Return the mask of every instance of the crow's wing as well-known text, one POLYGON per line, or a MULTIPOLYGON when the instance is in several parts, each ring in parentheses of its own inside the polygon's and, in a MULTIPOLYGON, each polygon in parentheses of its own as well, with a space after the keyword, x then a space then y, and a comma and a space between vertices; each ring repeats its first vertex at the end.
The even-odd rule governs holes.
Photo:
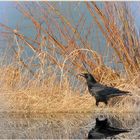
POLYGON ((94 95, 98 94, 98 93, 103 91, 103 90, 107 87, 99 83, 95 83, 97 84, 93 84, 91 90, 90 88, 91 93, 96 94, 94 95))
POLYGON ((101 84, 100 83, 96 83, 96 85, 95 83, 91 90, 94 94, 100 94, 102 96, 109 96, 107 97, 120 96, 125 94, 123 93, 129 93, 126 91, 122 91, 118 89, 113 87, 109 87, 101 84))
POLYGON ((121 96, 126 95, 130 95, 126 93, 130 93, 127 91, 123 91, 116 88, 110 87, 106 87, 105 89, 99 92, 99 94, 106 95, 109 97, 121 96))
POLYGON ((110 127, 106 127, 108 128, 102 129, 98 132, 101 132, 103 134, 107 137, 117 135, 121 133, 127 133, 131 131, 127 129, 116 128, 110 127))

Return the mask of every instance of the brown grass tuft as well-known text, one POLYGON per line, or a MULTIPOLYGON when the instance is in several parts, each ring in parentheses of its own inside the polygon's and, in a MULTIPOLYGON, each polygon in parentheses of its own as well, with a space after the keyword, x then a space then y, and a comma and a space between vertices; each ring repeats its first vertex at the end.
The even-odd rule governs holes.
MULTIPOLYGON (((34 6, 29 8, 27 2, 19 3, 16 4, 20 11, 34 26, 35 38, 28 37, 22 33, 17 29, 13 29, 4 24, 0 23, 0 27, 7 32, 3 34, 9 44, 9 46, 5 49, 13 51, 6 51, 5 56, 3 56, 0 69, 0 80, 2 103, 6 106, 5 110, 14 112, 18 111, 29 112, 84 112, 109 110, 114 112, 118 111, 122 112, 133 111, 138 108, 140 96, 139 85, 140 60, 139 35, 137 34, 135 26, 129 26, 133 25, 131 12, 126 12, 128 8, 125 3, 118 5, 118 3, 104 3, 104 9, 100 8, 95 2, 86 2, 85 4, 93 21, 89 26, 84 35, 81 34, 82 30, 85 25, 83 14, 79 13, 80 17, 77 26, 74 26, 73 22, 67 19, 70 19, 65 16, 50 2, 42 2, 34 3, 34 6), (133 96, 129 97, 111 99, 108 108, 96 108, 94 98, 91 97, 85 87, 83 80, 76 77, 76 74, 88 69, 93 74, 98 81, 104 84, 117 87, 121 89, 132 91, 133 96), (87 38, 92 36, 90 32, 91 28, 98 27, 105 38, 107 43, 102 50, 103 52, 99 52, 95 51, 93 46, 87 38), (115 68, 107 65, 110 63, 115 65, 115 68), (106 58, 108 58, 108 64, 105 63, 106 58), (11 60, 9 61, 9 56, 11 56, 11 60), (120 29, 120 24, 123 29, 120 29), (97 27, 93 24, 96 23, 97 27), (44 21, 41 24, 40 21, 44 21)), ((96 40, 102 40, 99 36, 96 40)))

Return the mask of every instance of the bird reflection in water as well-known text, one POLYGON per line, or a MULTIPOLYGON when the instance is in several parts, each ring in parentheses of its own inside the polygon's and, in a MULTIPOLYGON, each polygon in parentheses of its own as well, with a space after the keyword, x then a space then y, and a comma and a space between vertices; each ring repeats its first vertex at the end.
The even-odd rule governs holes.
POLYGON ((98 118, 96 118, 96 122, 95 127, 90 130, 88 134, 88 139, 102 139, 111 138, 115 138, 115 135, 117 135, 121 133, 126 133, 131 131, 131 129, 126 129, 122 128, 112 127, 108 119, 107 118, 103 120, 101 120, 98 118))

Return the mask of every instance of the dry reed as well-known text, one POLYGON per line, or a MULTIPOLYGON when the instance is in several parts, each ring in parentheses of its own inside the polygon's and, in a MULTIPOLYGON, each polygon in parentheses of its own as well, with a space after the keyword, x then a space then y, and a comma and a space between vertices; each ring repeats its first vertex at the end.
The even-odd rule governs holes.
MULTIPOLYGON (((139 43, 138 36, 135 31, 130 33, 129 33, 132 29, 124 23, 125 15, 121 16, 119 9, 120 6, 122 11, 127 9, 125 3, 121 5, 117 5, 117 3, 109 4, 111 3, 104 3, 105 7, 105 11, 99 8, 95 2, 86 2, 87 9, 103 34, 115 54, 116 61, 113 57, 109 58, 114 62, 119 61, 124 68, 122 74, 121 70, 116 70, 108 66, 104 62, 104 56, 93 49, 85 37, 81 36, 80 31, 77 27, 84 26, 82 15, 76 28, 64 15, 49 2, 39 2, 34 4, 35 9, 39 9, 37 14, 33 7, 33 9, 28 7, 26 2, 22 3, 18 2, 17 7, 26 18, 31 21, 34 26, 34 30, 36 31, 36 35, 34 39, 26 36, 19 31, 11 28, 1 23, 0 26, 7 31, 1 35, 7 36, 7 39, 14 41, 16 47, 13 47, 10 43, 9 45, 14 53, 12 55, 12 63, 5 65, 5 58, 1 65, 0 70, 1 93, 5 94, 4 100, 8 103, 7 111, 43 112, 79 112, 102 111, 105 109, 101 108, 97 109, 94 104, 94 100, 83 87, 83 81, 77 78, 75 74, 82 72, 85 68, 84 63, 91 73, 93 73, 96 79, 102 83, 107 85, 119 87, 119 88, 132 91, 133 96, 131 97, 112 99, 109 105, 105 110, 109 110, 113 112, 119 111, 121 112, 125 111, 126 112, 132 111, 139 106, 140 93, 138 88, 139 84, 139 72, 140 68, 139 61, 139 53, 135 49, 139 50, 139 43), (119 29, 120 24, 125 25, 124 31, 119 29), (39 17, 47 27, 46 29, 38 19, 39 17), (58 20, 55 20, 51 14, 57 16, 58 20), (57 32, 59 32, 59 37, 56 37, 57 32), (118 24, 116 24, 118 18, 120 19, 118 24), (124 34, 128 40, 124 39, 124 34), (111 20, 107 17, 113 18, 111 20), (26 53, 30 51, 29 55, 26 53), (116 16, 115 12, 117 12, 117 17, 116 16), (113 9, 117 8, 117 11, 113 9), (113 12, 109 12, 111 9, 113 12), (77 43, 78 40, 81 43, 77 43)), ((127 16, 127 21, 131 21, 132 17, 130 12, 127 16)), ((93 22, 86 33, 89 34, 89 31, 93 24, 93 22)), ((8 52, 6 55, 10 55, 8 52)))

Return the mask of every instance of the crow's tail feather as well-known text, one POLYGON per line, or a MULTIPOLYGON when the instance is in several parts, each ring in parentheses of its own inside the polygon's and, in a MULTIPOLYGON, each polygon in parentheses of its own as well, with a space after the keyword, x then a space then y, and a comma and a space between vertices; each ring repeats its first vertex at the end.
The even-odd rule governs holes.
POLYGON ((123 129, 110 127, 109 129, 112 130, 113 133, 113 131, 117 133, 117 132, 120 133, 130 132, 132 129, 123 129))
POLYGON ((130 92, 124 91, 123 92, 112 94, 111 93, 110 97, 123 96, 132 96, 132 94, 130 92))
POLYGON ((121 93, 119 94, 126 95, 132 96, 132 94, 128 91, 121 91, 121 93))

